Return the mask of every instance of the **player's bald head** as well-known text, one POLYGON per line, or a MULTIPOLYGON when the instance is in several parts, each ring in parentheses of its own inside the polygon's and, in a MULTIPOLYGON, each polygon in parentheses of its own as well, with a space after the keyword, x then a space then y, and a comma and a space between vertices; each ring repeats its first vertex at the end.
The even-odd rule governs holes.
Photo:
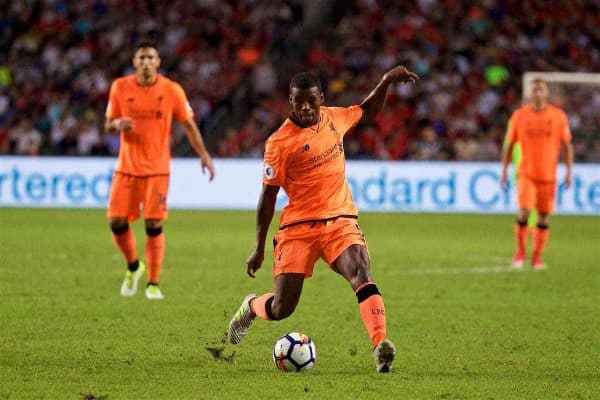
POLYGON ((547 102, 549 95, 549 90, 547 84, 542 78, 537 78, 531 81, 530 90, 530 95, 533 102, 539 103, 543 103, 547 102))

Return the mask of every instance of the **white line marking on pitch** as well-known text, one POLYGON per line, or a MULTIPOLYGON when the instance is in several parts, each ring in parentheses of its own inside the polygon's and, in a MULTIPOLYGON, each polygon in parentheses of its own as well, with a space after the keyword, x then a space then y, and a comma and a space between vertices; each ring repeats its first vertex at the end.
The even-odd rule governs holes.
POLYGON ((434 268, 414 269, 397 271, 397 274, 402 275, 434 275, 457 274, 470 274, 468 273, 477 274, 494 273, 517 272, 522 272, 526 270, 525 268, 516 268, 509 266, 491 266, 489 267, 456 268, 434 268))

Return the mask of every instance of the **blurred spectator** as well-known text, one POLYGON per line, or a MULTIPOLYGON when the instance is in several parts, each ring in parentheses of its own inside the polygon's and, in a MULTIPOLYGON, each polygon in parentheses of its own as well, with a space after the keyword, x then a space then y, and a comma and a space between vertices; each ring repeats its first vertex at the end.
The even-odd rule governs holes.
POLYGON ((436 133, 432 128, 428 126, 422 129, 420 133, 419 138, 415 141, 414 146, 412 159, 421 161, 428 160, 438 160, 446 158, 442 154, 442 145, 436 133))
POLYGON ((39 155, 42 138, 42 134, 34 127, 33 122, 29 119, 25 118, 20 121, 17 126, 13 127, 9 132, 9 139, 11 143, 11 147, 14 148, 14 152, 19 155, 39 155))
POLYGON ((0 127, 0 154, 6 154, 9 152, 10 148, 10 134, 8 130, 3 127, 0 127))
POLYGON ((71 127, 66 131, 64 136, 59 140, 56 146, 56 152, 59 154, 73 156, 78 154, 79 130, 82 124, 78 121, 75 125, 71 127))
POLYGON ((500 144, 503 140, 504 132, 500 127, 495 127, 490 133, 482 135, 481 139, 479 141, 477 151, 475 155, 475 160, 480 161, 484 161, 495 160, 500 159, 501 155, 501 148, 500 144))
POLYGON ((77 154, 82 155, 91 154, 91 150, 99 141, 100 137, 100 133, 97 125, 95 122, 95 114, 89 114, 82 122, 79 128, 79 135, 77 145, 77 154))
POLYGON ((468 135, 466 136, 462 136, 454 141, 454 153, 457 161, 473 161, 477 158, 479 147, 479 143, 473 135, 468 135))
POLYGON ((267 55, 265 55, 261 60, 254 70, 252 78, 253 80, 253 88, 256 94, 261 95, 268 95, 272 93, 276 90, 277 82, 277 73, 267 55))

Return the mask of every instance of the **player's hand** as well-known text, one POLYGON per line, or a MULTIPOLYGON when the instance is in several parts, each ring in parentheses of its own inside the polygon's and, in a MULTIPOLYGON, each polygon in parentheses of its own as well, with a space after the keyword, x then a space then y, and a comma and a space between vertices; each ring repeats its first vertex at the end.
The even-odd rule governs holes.
POLYGON ((133 119, 129 117, 121 117, 123 118, 119 118, 114 121, 114 125, 117 129, 119 131, 125 131, 125 132, 129 131, 133 129, 135 124, 133 119))
POLYGON ((410 71, 404 66, 397 66, 384 74, 383 79, 390 82, 399 82, 403 84, 408 82, 415 83, 419 79, 418 75, 410 71))
POLYGON ((264 260, 264 252, 257 249, 248 257, 246 261, 247 267, 247 273, 250 277, 255 278, 255 272, 261 268, 262 263, 264 260))
POLYGON ((508 182, 507 170, 503 169, 500 181, 500 185, 502 190, 505 190, 507 186, 508 182))
POLYGON ((563 185, 565 189, 571 188, 570 187, 572 183, 572 178, 571 173, 567 173, 564 180, 563 185))
POLYGON ((209 181, 213 181, 215 174, 215 169, 214 164, 212 159, 208 153, 201 155, 201 165, 203 174, 206 174, 206 171, 210 172, 209 173, 209 181))

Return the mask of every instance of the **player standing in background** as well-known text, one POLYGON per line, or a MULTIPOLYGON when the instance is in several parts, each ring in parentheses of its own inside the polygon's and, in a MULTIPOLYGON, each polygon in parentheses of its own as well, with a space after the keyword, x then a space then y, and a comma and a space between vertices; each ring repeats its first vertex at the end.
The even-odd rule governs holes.
POLYGON ((337 273, 347 279, 358 300, 361 316, 374 347, 373 354, 378 372, 390 372, 396 348, 387 338, 385 309, 383 299, 370 273, 370 259, 365 238, 357 222, 357 213, 346 178, 343 136, 361 120, 372 120, 385 104, 388 87, 395 82, 415 82, 419 77, 401 65, 386 73, 379 83, 361 104, 346 108, 321 106, 324 100, 320 79, 311 73, 298 74, 291 79, 289 99, 292 111, 279 129, 267 139, 264 159, 262 192, 258 203, 257 218, 256 248, 247 260, 247 274, 252 278, 263 262, 267 232, 273 216, 278 192, 282 186, 289 198, 289 203, 283 210, 278 231, 274 238, 274 293, 267 293, 260 296, 248 295, 230 322, 228 336, 231 343, 236 344, 242 340, 256 315, 263 320, 281 320, 291 315, 297 306, 305 279, 312 276, 314 265, 320 257, 337 273))
POLYGON ((120 291, 122 296, 132 296, 136 293, 138 282, 147 267, 138 257, 135 236, 128 223, 139 218, 142 208, 147 238, 145 251, 148 273, 148 281, 145 294, 148 299, 163 299, 163 295, 158 286, 165 250, 165 238, 161 227, 167 216, 167 197, 170 167, 170 136, 173 117, 183 124, 189 142, 200 158, 203 173, 208 171, 211 182, 215 173, 213 162, 205 146, 184 91, 180 85, 157 73, 160 63, 158 51, 153 43, 145 42, 138 45, 134 54, 133 65, 137 73, 117 79, 112 83, 106 114, 105 130, 109 132, 119 131, 121 139, 118 160, 111 186, 107 213, 114 240, 127 263, 128 269, 120 291))
POLYGON ((512 263, 513 267, 522 267, 526 256, 526 246, 528 235, 527 221, 531 210, 535 207, 538 213, 538 219, 534 234, 534 248, 531 264, 534 269, 544 269, 545 265, 542 260, 542 254, 549 237, 548 217, 554 208, 556 189, 556 172, 559 155, 562 143, 565 153, 566 173, 564 184, 566 188, 570 187, 572 176, 573 150, 567 116, 563 110, 548 103, 549 91, 546 83, 538 78, 531 83, 531 103, 518 108, 511 116, 506 145, 503 150, 501 184, 505 188, 508 181, 508 167, 515 142, 519 142, 521 147, 521 158, 517 173, 517 187, 519 212, 514 230, 517 245, 517 249, 512 263))

